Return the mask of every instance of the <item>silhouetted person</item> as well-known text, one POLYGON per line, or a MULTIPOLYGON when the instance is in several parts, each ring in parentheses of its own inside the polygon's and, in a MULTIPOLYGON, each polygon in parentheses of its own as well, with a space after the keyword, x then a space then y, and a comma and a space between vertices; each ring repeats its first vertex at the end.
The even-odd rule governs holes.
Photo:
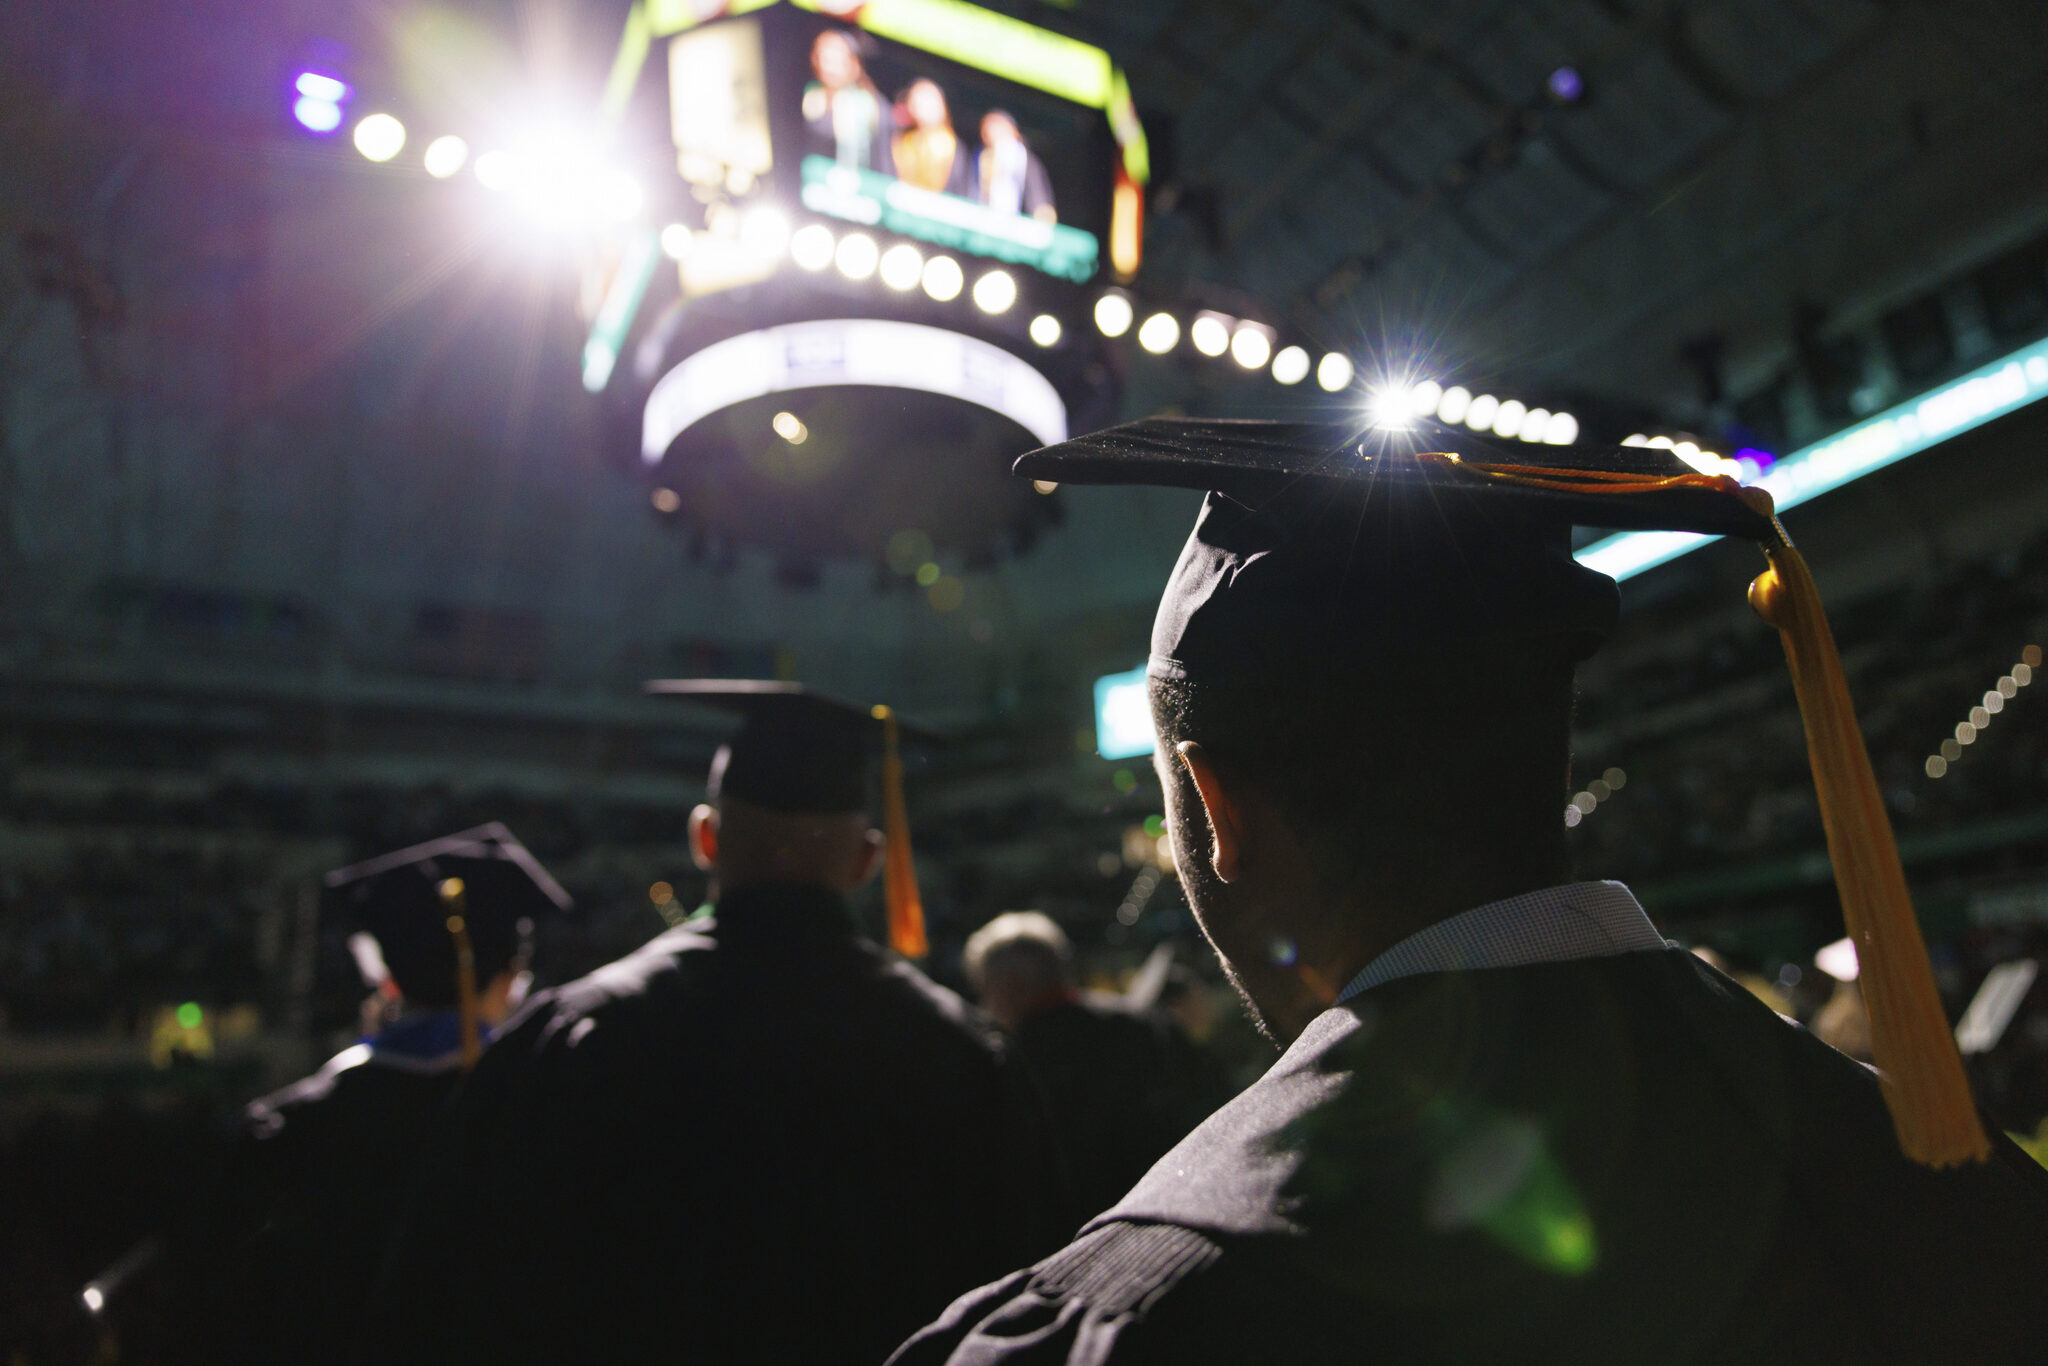
POLYGON ((397 1224, 415 1196, 420 1158, 465 1069, 523 993, 536 916, 569 907, 567 895, 502 825, 493 823, 328 874, 329 899, 360 927, 350 944, 378 998, 381 1024, 309 1077, 250 1104, 222 1193, 212 1203, 208 1247, 177 1258, 177 1278, 203 1301, 206 1360, 343 1361, 397 1224))
MULTIPOLYGON (((901 1366, 1009 1362, 1755 1362, 1784 1356, 1829 1363, 2040 1360, 2048 1334, 2048 1175, 1995 1132, 1987 1140, 1956 1091, 1876 1074, 1828 1048, 1660 934, 1621 884, 1572 882, 1564 826, 1574 668, 1615 626, 1617 585, 1571 555, 1573 523, 1742 535, 1766 544, 1773 568, 1757 599, 1784 629, 1817 752, 1823 798, 1856 799, 1853 723, 1824 682, 1834 661, 1803 565, 1753 496, 1650 450, 1499 446, 1465 432, 1160 419, 1081 439, 1018 461, 1024 477, 1210 488, 1156 617, 1148 673, 1167 818, 1190 908, 1248 1004, 1287 1051, 1269 1073, 1205 1122, 1061 1253, 963 1298, 894 1358, 901 1366)), ((1834 809, 1829 834, 1866 874, 1894 856, 1877 797, 1834 809)), ((1865 965, 1933 983, 1909 918, 1868 920, 1865 965)), ((1916 1069, 1956 1061, 1939 1011, 1892 1039, 1916 1069)))
POLYGON ((742 710, 745 724, 712 762, 708 803, 689 820, 692 855, 714 876, 710 906, 629 956, 535 1000, 493 1045, 461 1101, 449 1156, 413 1223, 365 1358, 562 1362, 873 1362, 961 1290, 1060 1235, 1045 1224, 1058 1190, 1035 1093, 1019 1083, 993 1028, 957 997, 863 936, 846 896, 875 873, 886 847, 864 812, 881 724, 867 713, 785 684, 658 685, 742 710))
POLYGON ((1039 912, 1008 912, 993 919, 967 940, 964 965, 986 1011, 1011 1035, 1017 1052, 1042 1087, 1071 1177, 1076 1211, 1072 1226, 1114 1204, 1151 1165, 1225 1099, 1220 1080, 1169 1023, 1136 1012, 1111 999, 1083 995, 1073 980, 1071 942, 1055 922, 1039 912))

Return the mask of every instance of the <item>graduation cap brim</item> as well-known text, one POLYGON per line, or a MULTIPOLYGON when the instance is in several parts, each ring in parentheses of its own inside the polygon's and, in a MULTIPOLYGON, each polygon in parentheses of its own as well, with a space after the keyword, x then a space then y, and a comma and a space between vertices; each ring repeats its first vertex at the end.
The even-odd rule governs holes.
POLYGON ((539 896, 557 911, 566 912, 573 908, 573 899, 502 823, 493 822, 327 872, 322 882, 332 892, 412 866, 429 863, 446 864, 453 868, 465 861, 506 863, 524 874, 539 896))
MULTIPOLYGON (((680 697, 744 716, 759 715, 783 705, 815 709, 840 716, 854 729, 880 737, 883 723, 875 708, 808 688, 800 683, 779 680, 691 679, 649 679, 642 688, 649 695, 680 697)), ((903 738, 929 744, 942 744, 946 738, 942 733, 895 717, 903 738)))
POLYGON ((1498 439, 1425 419, 1406 429, 1362 428, 1355 425, 1246 419, 1150 418, 1082 436, 1022 455, 1013 467, 1017 476, 1062 483, 1158 486, 1210 491, 1254 504, 1302 483, 1344 484, 1366 489, 1428 486, 1501 502, 1521 513, 1566 524, 1622 530, 1672 530, 1773 540, 1771 520, 1741 500, 1708 488, 1678 486, 1625 494, 1575 492, 1491 481, 1482 473, 1457 468, 1462 464, 1665 477, 1687 475, 1691 468, 1665 450, 1647 447, 1533 444, 1498 439), (1425 462, 1414 458, 1427 451, 1454 455, 1457 462, 1425 462))

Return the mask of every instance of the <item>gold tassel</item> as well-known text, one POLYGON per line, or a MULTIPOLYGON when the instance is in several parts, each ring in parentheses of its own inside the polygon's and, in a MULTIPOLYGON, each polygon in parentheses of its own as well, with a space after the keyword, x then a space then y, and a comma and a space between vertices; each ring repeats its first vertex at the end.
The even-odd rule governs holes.
POLYGON ((1860 985, 1870 1021, 1872 1051, 1902 1150, 1909 1159, 1936 1169, 1987 1158, 1990 1151, 1931 971, 1890 825, 1857 723, 1838 655, 1816 586, 1801 555, 1787 541, 1764 547, 1771 566, 1751 584, 1749 599, 1755 610, 1781 633, 1808 742, 1811 767, 1846 925, 1858 951, 1860 985))
POLYGON ((876 705, 871 714, 883 723, 885 744, 882 765, 885 846, 884 893, 887 910, 890 947, 906 958, 921 959, 929 952, 923 912, 913 861, 904 792, 898 721, 889 706, 876 705))
POLYGON ((1742 500, 1770 523, 1774 538, 1763 545, 1770 567, 1752 583, 1748 598, 1759 615, 1780 631, 1807 737, 1811 767, 1846 927, 1858 950, 1860 984, 1870 1022, 1873 1057, 1902 1150, 1910 1160, 1937 1168, 1986 1159, 1991 1151, 1935 984, 1890 825, 1857 723, 1835 643, 1811 572, 1781 528, 1769 493, 1718 475, 1686 474, 1655 476, 1460 461, 1455 454, 1429 453, 1418 459, 1486 480, 1584 494, 1611 494, 1619 498, 1684 486, 1719 491, 1742 500))
POLYGON ((440 883, 438 889, 441 900, 448 912, 446 926, 453 939, 456 953, 458 1000, 461 1040, 462 1068, 465 1072, 474 1068, 481 1055, 479 1007, 472 942, 466 927, 465 885, 460 878, 448 878, 440 883))

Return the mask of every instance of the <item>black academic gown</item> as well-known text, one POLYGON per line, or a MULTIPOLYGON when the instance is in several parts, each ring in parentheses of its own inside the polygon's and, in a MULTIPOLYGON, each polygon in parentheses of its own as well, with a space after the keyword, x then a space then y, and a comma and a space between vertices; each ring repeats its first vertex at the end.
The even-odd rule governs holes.
POLYGON ((200 1267, 181 1268, 198 1326, 187 1344, 194 1360, 321 1363, 343 1361, 399 1218, 413 1201, 420 1157, 460 1078, 459 1032, 454 1011, 415 1015, 340 1054, 317 1073, 250 1104, 204 1221, 208 1232, 200 1267))
POLYGON ((2048 1176, 2003 1139, 1989 1163, 1936 1173, 1902 1159, 1874 1075, 1783 1020, 1686 952, 1655 949, 1601 960, 1421 976, 1389 983, 1319 1017, 1267 1076, 1205 1123, 1062 1253, 962 1298, 896 1355, 899 1366, 939 1363, 1258 1362, 1889 1363, 2038 1361, 2048 1357, 2048 1176))
POLYGON ((1165 1022, 1113 1005, 1084 998, 1053 1002, 1023 1018, 1014 1033, 1013 1048, 1041 1085, 1070 1175, 1074 1205, 1067 1231, 1114 1203, 1162 1156, 1228 1097, 1220 1071, 1165 1022))
POLYGON ((537 1000, 503 1032, 469 1083, 450 1131, 453 1148, 417 1214, 363 1353, 365 1359, 573 1362, 875 1362, 962 1291, 1057 1244, 1066 1232, 1038 1219, 1037 1208, 1058 1209, 1043 1118, 989 1026, 955 996, 860 937, 844 901, 818 888, 760 887, 729 892, 717 908, 593 974, 537 1000))

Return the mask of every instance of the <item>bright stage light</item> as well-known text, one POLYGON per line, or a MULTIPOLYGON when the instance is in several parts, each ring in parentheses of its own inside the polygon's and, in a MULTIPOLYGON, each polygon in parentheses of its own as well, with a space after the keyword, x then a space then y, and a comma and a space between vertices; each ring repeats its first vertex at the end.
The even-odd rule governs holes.
MULTIPOLYGON (((637 216, 645 202, 645 193, 638 180, 625 171, 613 169, 601 172, 589 187, 589 204, 601 219, 615 223, 625 222, 637 216)), ((571 192, 570 210, 573 218, 573 198, 576 188, 573 180, 561 187, 571 192)))
POLYGON ((1050 347, 1058 342, 1062 334, 1062 328, 1058 319, 1050 314, 1042 314, 1035 317, 1030 324, 1029 335, 1036 344, 1042 347, 1050 347))
POLYGON ((929 297, 939 302, 948 302, 958 297, 965 285, 964 272, 956 260, 946 256, 935 256, 926 262, 922 274, 922 286, 929 297))
POLYGON ((505 191, 514 187, 522 179, 521 166, 517 158, 507 151, 494 149, 480 154, 475 163, 474 172, 480 184, 491 191, 505 191))
POLYGON ((1411 392, 1406 386, 1390 385, 1375 392, 1368 400, 1367 410, 1374 426, 1386 429, 1406 429, 1413 418, 1411 392))
POLYGON ((1290 386, 1301 382, 1309 373, 1311 365, 1308 353, 1301 347, 1291 345, 1281 349, 1272 361, 1271 373, 1277 383, 1290 386))
POLYGON ((1444 392, 1442 387, 1437 381, 1425 379, 1412 386, 1408 392, 1410 413, 1418 418, 1432 416, 1436 411, 1444 392))
POLYGON ((1129 330, 1134 320, 1134 310, 1128 298, 1120 294, 1106 294, 1097 301, 1093 311, 1095 321, 1100 331, 1106 336, 1112 338, 1120 337, 1129 330))
POLYGON ((993 270, 983 275, 976 281, 973 291, 973 299, 977 307, 990 314, 1000 314, 1012 306, 1017 298, 1017 288, 1014 278, 1005 271, 993 270))
POLYGON ((1153 354, 1163 354, 1171 350, 1177 344, 1180 334, 1179 323, 1170 315, 1162 312, 1149 316, 1141 326, 1138 333, 1138 343, 1147 351, 1153 354))
POLYGON ((359 121, 353 132, 353 142, 359 153, 372 162, 385 163, 395 157, 405 144, 406 130, 399 120, 389 114, 373 113, 359 121))
POLYGON ((825 269, 833 259, 836 243, 830 230, 819 224, 811 224, 797 230, 790 239, 791 256, 797 265, 807 270, 818 271, 825 269))
POLYGON ((852 280, 864 280, 873 274, 877 267, 879 252, 875 240, 865 234, 853 233, 841 239, 834 253, 834 261, 841 274, 852 280))
POLYGON ((906 243, 899 243, 882 254, 878 268, 880 278, 887 287, 900 292, 915 288, 919 284, 925 262, 918 249, 906 243))
POLYGON ((1189 339, 1197 351, 1211 357, 1221 356, 1230 346, 1229 329, 1224 320, 1213 314, 1203 313, 1195 319, 1189 329, 1189 339))
POLYGON ((1272 351, 1270 340, 1264 332, 1255 327, 1243 327, 1236 332, 1231 341, 1231 354, 1240 366, 1253 370, 1261 368, 1267 363, 1272 351))
POLYGON ((1462 386, 1455 385, 1444 391, 1437 409, 1437 417, 1445 423, 1453 425, 1463 422, 1472 404, 1472 394, 1462 386))
POLYGON ((1334 393, 1346 388, 1352 383, 1355 375, 1355 368, 1350 358, 1342 353, 1327 353, 1319 363, 1316 371, 1318 384, 1326 391, 1334 393))
POLYGON ((776 434, 792 445, 802 444, 808 438, 808 430, 805 424, 791 412, 779 411, 772 420, 771 425, 776 434))
POLYGON ((467 162, 469 153, 468 145, 460 136, 445 135, 430 142, 424 151, 423 164, 428 174, 437 179, 446 179, 458 173, 467 162))
POLYGON ((945 395, 992 410, 1016 423, 1043 445, 1067 439, 1066 407, 1051 382, 1021 358, 982 340, 935 327, 873 319, 831 319, 781 325, 725 339, 687 357, 655 384, 643 413, 642 460, 657 464, 677 437, 703 418, 754 397, 806 388, 850 385, 908 389, 945 395))
POLYGON ((1472 400, 1465 417, 1465 425, 1476 432, 1488 429, 1492 424, 1500 406, 1500 399, 1490 394, 1481 394, 1472 400))
POLYGON ((1576 418, 1568 412, 1557 412, 1550 415, 1545 425, 1543 439, 1546 444, 1559 445, 1570 445, 1578 439, 1581 428, 1576 418))
POLYGON ((692 247, 694 236, 690 228, 681 223, 670 223, 661 229, 659 240, 662 251, 672 259, 680 261, 688 255, 692 247))
POLYGON ((1494 434, 1504 438, 1516 437, 1528 415, 1527 407, 1518 400, 1509 399, 1499 405, 1490 428, 1494 434))
POLYGON ((295 119, 309 130, 318 133, 329 133, 340 125, 343 116, 340 106, 330 101, 301 96, 294 102, 293 111, 295 119))
POLYGON ((1533 443, 1542 441, 1551 414, 1544 408, 1530 409, 1523 419, 1518 434, 1520 440, 1533 443))
POLYGON ((740 238, 744 245, 758 257, 779 257, 788 245, 791 234, 790 222, 786 214, 772 206, 762 205, 749 210, 742 218, 740 226, 740 238))

